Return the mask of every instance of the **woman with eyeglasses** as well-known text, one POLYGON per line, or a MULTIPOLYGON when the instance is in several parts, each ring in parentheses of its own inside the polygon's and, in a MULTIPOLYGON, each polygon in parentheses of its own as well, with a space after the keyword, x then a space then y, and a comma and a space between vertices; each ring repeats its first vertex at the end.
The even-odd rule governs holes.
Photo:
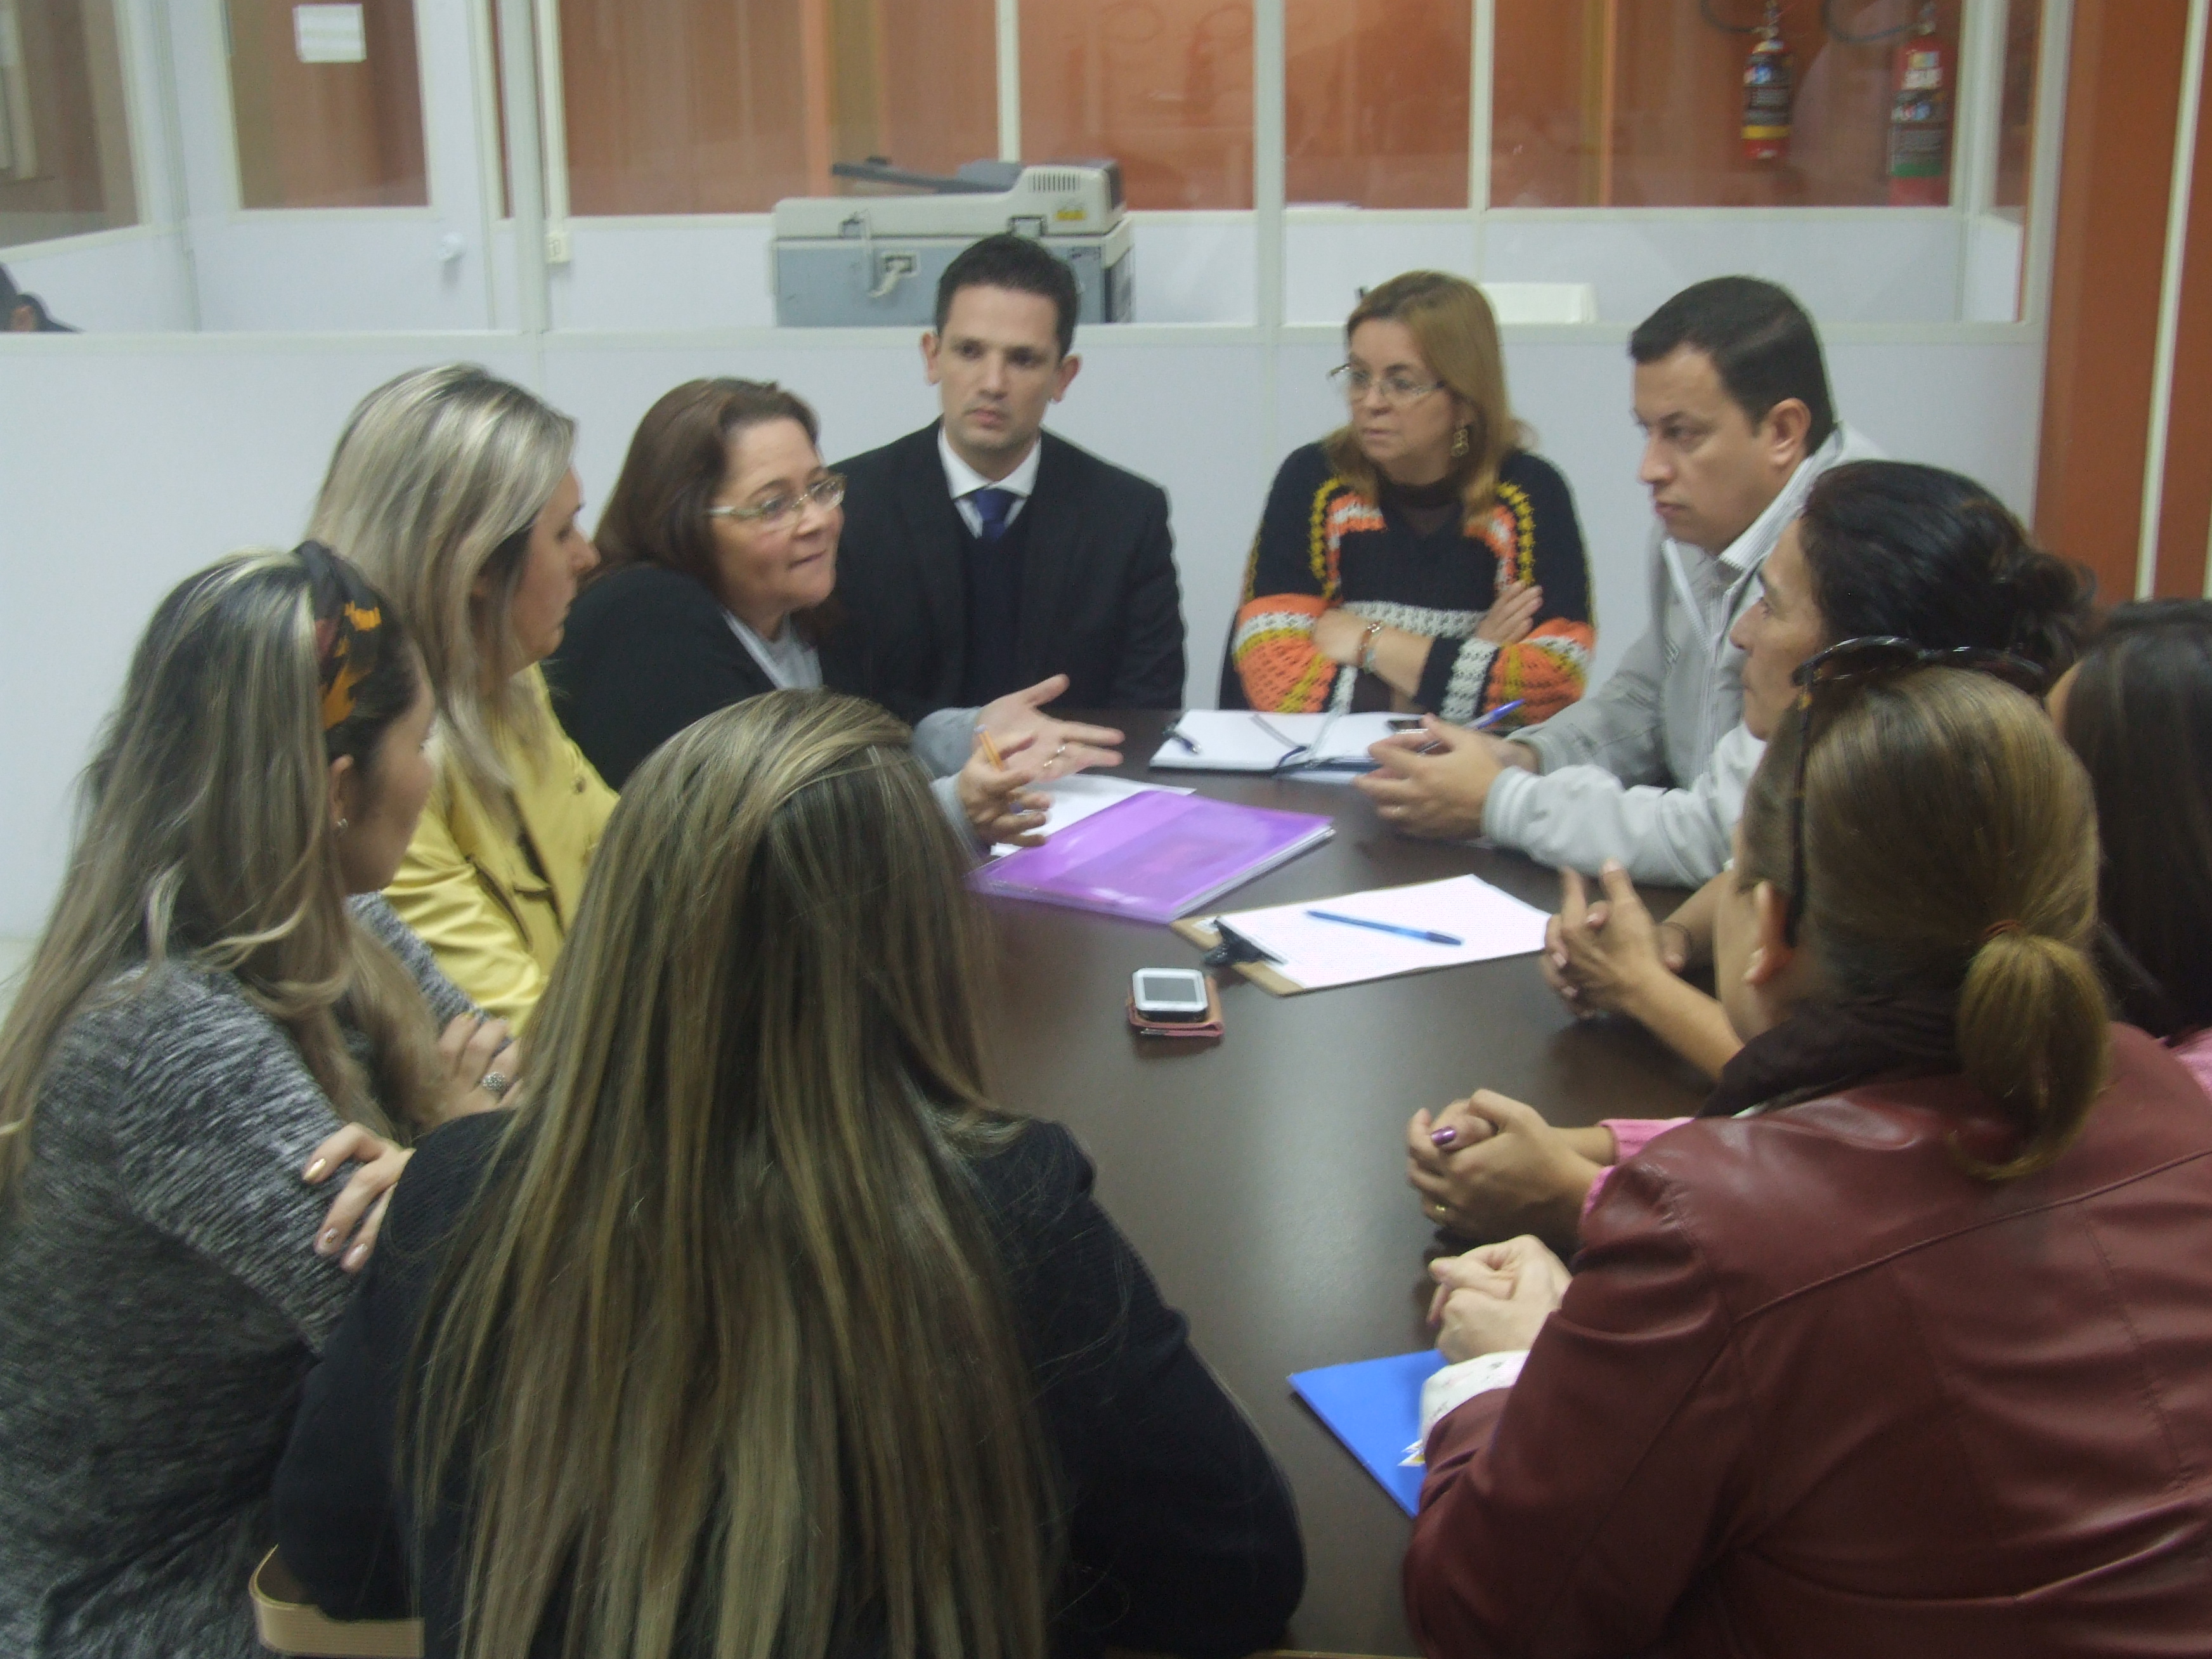
POLYGON ((1357 708, 1418 709, 1462 725, 1512 704, 1500 727, 1540 722, 1582 696, 1594 642, 1589 568, 1571 493, 1561 474, 1524 447, 1528 439, 1510 411, 1498 331, 1488 302, 1474 283, 1437 271, 1413 271, 1370 289, 1346 324, 1346 360, 1332 375, 1348 403, 1348 422, 1323 440, 1295 450, 1278 471, 1249 561, 1222 687, 1223 706, 1289 713, 1357 708))
MULTIPOLYGON (((1766 742, 1790 717, 1807 664, 1841 641, 1891 638, 1925 649, 2011 653, 2041 689, 2071 664, 2087 622, 2087 574, 2035 546, 2012 513, 1971 478, 1926 465, 1875 460, 1845 465, 1822 475, 1762 570, 1763 591, 1731 635, 1743 652, 1743 721, 1753 737, 1766 742)), ((1565 1243, 1605 1172, 1679 1121, 1620 1119, 1584 1129, 1553 1129, 1533 1107, 1483 1090, 1435 1115, 1419 1110, 1407 1126, 1408 1176, 1431 1220, 1466 1237, 1492 1237, 1526 1229, 1565 1243)), ((1592 905, 1578 873, 1563 872, 1563 911, 1552 921, 1542 971, 1577 1011, 1636 1018, 1708 1075, 1717 1075, 1741 1045, 1722 1004, 1682 976, 1712 958, 1712 912, 1732 880, 1725 871, 1662 924, 1655 922, 1620 866, 1602 872, 1603 897, 1592 905)))
MULTIPOLYGON (((470 364, 453 364, 404 374, 374 392, 356 408, 337 442, 308 533, 354 561, 386 594, 421 649, 437 708, 437 775, 428 805, 386 897, 476 1005, 520 1028, 535 1006, 580 901, 586 868, 615 797, 552 718, 538 665, 557 646, 580 580, 599 560, 578 522, 581 488, 570 464, 575 423, 529 392, 470 364)), ((510 1079, 500 1070, 489 1080, 495 1091, 510 1079)))
MULTIPOLYGON (((684 727, 720 708, 775 689, 856 688, 866 671, 832 605, 845 482, 823 465, 815 411, 798 396, 773 384, 719 377, 686 382, 659 398, 640 422, 595 538, 604 565, 586 583, 547 671, 559 720, 608 783, 618 789, 643 757, 684 727)), ((1111 746, 1115 733, 1048 720, 1036 710, 1065 686, 1051 680, 977 712, 977 723, 993 732, 999 757, 973 739, 956 754, 927 757, 945 774, 936 792, 941 805, 987 841, 1026 839, 1042 821, 1048 798, 1023 790, 1070 741, 1111 746)))
POLYGON ((1990 673, 1919 666, 1926 653, 1888 644, 1838 651, 1809 681, 1809 719, 1782 721, 1754 778, 1714 920, 1717 983, 1744 1046, 1702 1115, 1619 1169, 1585 1220, 1575 1274, 1528 1237, 1435 1264, 1446 1367, 1426 1386, 1425 1488, 1405 1569, 1409 1620, 1425 1653, 1767 1655, 2121 1656, 2197 1650, 2212 1624, 2212 1103, 2176 1057, 2143 1031, 2109 1024, 2095 966, 2100 848, 2090 782, 2037 702, 1990 673))
POLYGON ((2097 802, 2102 846, 2100 953, 2116 1001, 2130 1021, 2166 1041, 2212 1091, 2212 601, 2164 599, 2124 605, 2111 611, 2080 663, 2060 680, 2049 698, 2052 719, 2087 770, 2097 802))

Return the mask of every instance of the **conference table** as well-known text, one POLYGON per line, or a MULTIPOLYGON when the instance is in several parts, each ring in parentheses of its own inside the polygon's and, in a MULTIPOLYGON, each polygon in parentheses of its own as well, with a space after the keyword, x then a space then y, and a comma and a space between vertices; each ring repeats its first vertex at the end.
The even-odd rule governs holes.
MULTIPOLYGON (((1414 1654, 1401 1607, 1399 1567, 1412 1523, 1288 1388, 1293 1371, 1428 1347, 1426 1259, 1448 1248, 1405 1182, 1404 1124, 1413 1112, 1487 1087, 1535 1105, 1555 1125, 1693 1113, 1705 1091, 1700 1078, 1638 1027, 1620 1019, 1577 1020, 1545 985, 1531 955, 1279 999, 1232 973, 1221 975, 1225 1035, 1217 1042, 1144 1039, 1126 1021, 1130 973, 1141 967, 1197 967, 1200 951, 1164 927, 1032 902, 991 899, 999 949, 995 1066, 1000 1095, 1012 1107, 1068 1125, 1097 1165, 1097 1196, 1150 1266, 1167 1301, 1188 1316, 1194 1346, 1253 1418, 1296 1492, 1307 1545, 1309 1585, 1289 1638, 1297 1648, 1370 1655, 1414 1654)), ((1332 815, 1334 838, 1223 897, 1208 912, 1243 909, 1472 873, 1547 911, 1558 908, 1558 876, 1522 857, 1468 845, 1416 841, 1389 830, 1362 793, 1342 782, 1146 769, 1171 715, 1110 712, 1079 716, 1127 732, 1121 775, 1250 805, 1332 815)))

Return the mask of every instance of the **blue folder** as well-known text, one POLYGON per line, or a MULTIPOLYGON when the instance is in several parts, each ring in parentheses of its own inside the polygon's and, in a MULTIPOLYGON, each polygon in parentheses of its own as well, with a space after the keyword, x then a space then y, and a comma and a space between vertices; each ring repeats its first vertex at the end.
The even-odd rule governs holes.
POLYGON ((1291 1375, 1289 1383, 1410 1516, 1416 1513, 1425 1468, 1418 1462, 1407 1466, 1406 1458, 1419 1455, 1421 1391, 1426 1379, 1448 1362, 1435 1349, 1322 1368, 1291 1375))

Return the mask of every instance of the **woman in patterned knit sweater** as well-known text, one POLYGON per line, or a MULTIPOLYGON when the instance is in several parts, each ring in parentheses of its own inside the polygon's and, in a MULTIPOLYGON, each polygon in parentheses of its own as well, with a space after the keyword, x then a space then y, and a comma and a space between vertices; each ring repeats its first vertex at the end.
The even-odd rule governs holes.
POLYGON ((82 819, 62 893, 0 1036, 0 1653, 16 1659, 142 1655, 181 1659, 247 1659, 257 1651, 246 1578, 270 1540, 269 1487, 305 1375, 340 1315, 407 1153, 391 1143, 457 1110, 486 1108, 505 1027, 479 1020, 380 898, 430 788, 431 700, 417 653, 381 599, 344 563, 312 544, 294 553, 242 553, 189 579, 162 602, 86 778, 82 819), (331 1170, 358 1166, 328 1212, 331 1170))
POLYGON ((1334 373, 1349 399, 1350 424, 1291 453, 1277 475, 1249 559, 1231 649, 1238 684, 1224 684, 1224 702, 1278 713, 1384 706, 1421 709, 1461 724, 1518 699, 1508 726, 1541 721, 1582 696, 1594 641, 1588 566, 1570 490, 1554 467, 1524 449, 1510 408, 1495 317, 1476 286, 1445 273, 1416 270, 1369 292, 1346 323, 1347 361, 1334 373))

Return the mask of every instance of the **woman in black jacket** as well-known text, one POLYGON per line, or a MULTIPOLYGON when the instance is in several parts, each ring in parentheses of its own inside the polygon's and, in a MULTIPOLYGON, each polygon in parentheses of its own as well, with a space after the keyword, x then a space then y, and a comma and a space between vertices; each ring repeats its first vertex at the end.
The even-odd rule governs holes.
POLYGON ((1224 1658, 1273 1643, 1300 1595, 1303 1559, 1288 1490, 1253 1431, 1202 1365, 1137 1257, 1090 1195, 1091 1168, 1064 1129, 1013 1117, 986 1097, 975 988, 986 977, 961 855, 891 718, 856 698, 779 691, 697 723, 641 766, 612 820, 582 908, 533 1027, 538 1044, 513 1115, 430 1137, 395 1194, 382 1247, 308 1391, 277 1484, 279 1547, 325 1610, 344 1618, 398 1614, 417 1586, 428 1655, 922 1654, 1021 1659, 1118 1647, 1224 1658))
MULTIPOLYGON (((833 600, 846 482, 823 465, 816 414, 801 398, 774 384, 720 377, 687 382, 663 395, 641 421, 594 538, 602 562, 571 608, 562 643, 544 665, 556 713, 564 728, 608 784, 619 791, 638 763, 675 733, 714 711, 772 690, 862 689, 868 673, 855 634, 840 627, 833 600)), ((1039 710, 1066 689, 1058 676, 975 709, 947 711, 915 740, 945 811, 987 841, 1019 841, 1042 822, 1048 799, 1022 787, 1094 763, 1117 764, 1119 732, 1048 719, 1039 710), (975 735, 988 729, 1006 766, 993 763, 975 735)))

